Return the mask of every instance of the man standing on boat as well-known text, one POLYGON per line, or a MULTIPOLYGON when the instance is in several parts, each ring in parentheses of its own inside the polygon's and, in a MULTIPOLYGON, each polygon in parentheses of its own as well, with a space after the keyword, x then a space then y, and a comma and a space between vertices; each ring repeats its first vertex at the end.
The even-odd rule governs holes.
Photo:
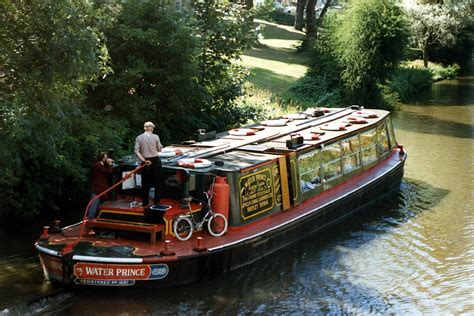
POLYGON ((143 208, 149 205, 149 192, 151 187, 154 187, 155 191, 155 195, 154 200, 155 204, 159 204, 160 198, 160 187, 162 168, 161 161, 159 155, 163 147, 160 141, 159 135, 153 134, 153 132, 155 125, 151 122, 144 122, 144 128, 145 132, 137 136, 135 144, 134 152, 142 162, 146 164, 142 172, 143 208))

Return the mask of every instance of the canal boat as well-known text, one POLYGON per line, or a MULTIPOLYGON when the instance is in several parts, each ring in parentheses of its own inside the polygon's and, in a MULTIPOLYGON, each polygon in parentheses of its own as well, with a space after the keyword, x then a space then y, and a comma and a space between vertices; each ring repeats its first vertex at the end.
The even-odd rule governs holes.
POLYGON ((36 245, 46 278, 54 283, 78 286, 169 286, 194 282, 242 267, 351 216, 400 186, 407 155, 402 145, 397 144, 389 111, 367 110, 357 105, 345 108, 316 108, 220 133, 199 131, 192 140, 164 148, 160 155, 163 167, 161 198, 160 204, 143 208, 140 197, 141 171, 143 167, 134 155, 123 158, 114 170, 116 181, 107 192, 110 199, 100 204, 95 218, 87 219, 88 206, 83 220, 68 227, 45 227, 36 245))

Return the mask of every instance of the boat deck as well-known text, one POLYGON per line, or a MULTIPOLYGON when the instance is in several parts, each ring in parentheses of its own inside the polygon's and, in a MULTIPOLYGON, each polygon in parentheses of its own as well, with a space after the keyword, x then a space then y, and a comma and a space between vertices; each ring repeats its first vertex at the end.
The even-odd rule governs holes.
MULTIPOLYGON (((157 239, 155 244, 142 240, 133 240, 102 237, 92 230, 85 236, 78 239, 80 232, 80 223, 63 229, 62 233, 49 235, 49 245, 62 245, 72 243, 90 243, 94 247, 74 247, 74 254, 85 256, 97 256, 98 252, 104 259, 112 257, 131 258, 142 258, 143 262, 164 261, 179 257, 196 255, 200 253, 194 249, 197 245, 197 237, 203 238, 201 247, 210 251, 214 251, 263 235, 267 232, 275 230, 316 212, 320 209, 356 192, 382 177, 404 162, 406 155, 401 155, 399 149, 394 149, 392 153, 382 162, 367 171, 356 176, 344 183, 334 188, 327 190, 316 196, 306 203, 296 206, 290 210, 269 216, 263 220, 237 227, 230 227, 227 233, 221 237, 214 237, 205 232, 194 232, 190 240, 186 241, 173 240, 170 244, 170 250, 174 255, 163 257, 160 253, 165 247, 164 240, 157 239), (94 251, 94 248, 103 248, 99 251, 94 251), (123 252, 116 253, 122 248, 123 252)), ((101 210, 143 215, 143 208, 139 206, 129 207, 130 200, 118 200, 102 205, 101 210)), ((163 204, 171 204, 170 214, 177 215, 186 211, 178 207, 179 201, 169 200, 162 200, 163 204)), ((193 211, 199 211, 200 204, 194 204, 193 211)), ((140 222, 129 222, 128 225, 136 225, 140 222)), ((162 228, 163 224, 157 224, 156 228, 162 228)))

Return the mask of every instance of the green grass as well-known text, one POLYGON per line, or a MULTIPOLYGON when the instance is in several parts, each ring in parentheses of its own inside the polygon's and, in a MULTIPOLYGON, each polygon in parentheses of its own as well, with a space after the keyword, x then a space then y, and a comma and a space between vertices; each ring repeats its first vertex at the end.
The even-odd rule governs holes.
POLYGON ((242 101, 262 108, 267 112, 267 116, 272 117, 296 109, 292 107, 282 106, 279 100, 281 95, 285 94, 289 87, 306 73, 307 69, 306 65, 309 58, 307 54, 297 52, 297 48, 300 44, 304 37, 304 33, 296 30, 290 26, 281 25, 261 20, 255 20, 261 27, 263 37, 259 40, 259 44, 252 48, 246 51, 242 57, 242 64, 250 68, 251 74, 247 79, 246 88, 247 94, 242 101))

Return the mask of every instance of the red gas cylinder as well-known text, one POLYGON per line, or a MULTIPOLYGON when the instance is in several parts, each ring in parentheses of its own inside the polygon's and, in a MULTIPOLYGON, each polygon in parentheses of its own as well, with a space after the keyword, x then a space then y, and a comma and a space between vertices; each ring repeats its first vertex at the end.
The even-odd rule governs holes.
POLYGON ((217 213, 222 213, 228 220, 229 204, 229 193, 230 189, 225 177, 217 177, 214 183, 213 192, 213 197, 211 201, 211 206, 213 211, 217 213))

